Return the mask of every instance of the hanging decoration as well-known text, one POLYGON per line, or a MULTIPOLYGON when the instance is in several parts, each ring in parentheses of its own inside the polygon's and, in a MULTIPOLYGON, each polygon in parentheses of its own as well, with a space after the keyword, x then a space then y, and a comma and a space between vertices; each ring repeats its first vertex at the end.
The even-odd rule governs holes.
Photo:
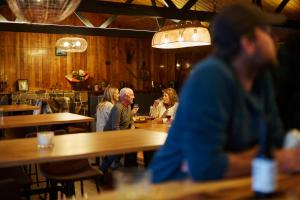
POLYGON ((58 22, 63 20, 75 11, 81 1, 82 0, 6 0, 9 6, 12 11, 16 16, 18 20, 21 20, 25 22, 38 23, 51 23, 58 22))

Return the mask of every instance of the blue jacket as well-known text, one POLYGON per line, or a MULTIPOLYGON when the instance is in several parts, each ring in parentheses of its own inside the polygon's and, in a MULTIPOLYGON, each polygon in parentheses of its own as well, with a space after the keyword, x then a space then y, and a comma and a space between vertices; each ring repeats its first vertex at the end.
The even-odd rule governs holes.
POLYGON ((271 131, 274 143, 280 147, 283 134, 282 126, 277 111, 273 95, 271 79, 269 73, 265 73, 256 78, 251 92, 246 92, 236 78, 231 67, 221 60, 215 57, 210 57, 203 62, 196 65, 185 85, 181 92, 180 102, 175 119, 170 130, 165 144, 156 154, 150 166, 153 176, 153 182, 157 183, 165 181, 187 178, 191 178, 196 181, 220 179, 224 176, 228 166, 227 152, 239 152, 253 147, 258 141, 259 120, 261 115, 267 115, 271 122, 268 130, 271 131), (183 169, 186 163, 188 167, 188 171, 183 169))

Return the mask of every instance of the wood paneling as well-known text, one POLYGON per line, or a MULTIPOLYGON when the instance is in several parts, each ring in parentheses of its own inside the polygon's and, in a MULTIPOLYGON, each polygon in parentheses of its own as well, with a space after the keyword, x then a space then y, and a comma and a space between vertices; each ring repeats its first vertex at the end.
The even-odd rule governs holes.
MULTIPOLYGON (((124 81, 132 85, 135 90, 143 90, 150 86, 151 80, 157 81, 158 75, 154 73, 162 62, 171 69, 172 62, 168 61, 173 59, 174 54, 170 55, 165 51, 151 49, 151 39, 112 38, 104 37, 84 36, 88 43, 88 48, 86 52, 82 53, 70 53, 66 56, 55 56, 55 44, 57 39, 66 35, 41 34, 35 33, 22 33, 0 32, 0 76, 7 75, 8 79, 8 87, 15 89, 14 85, 17 79, 28 79, 30 89, 47 89, 55 87, 63 89, 70 89, 71 86, 64 77, 74 69, 83 69, 90 72, 92 84, 105 80, 119 87, 119 81, 124 81), (142 81, 140 77, 141 66, 152 72, 150 81, 142 81), (133 59, 126 59, 129 55, 133 59)), ((166 81, 175 79, 172 69, 168 74, 166 81)))
MULTIPOLYGON (((176 55, 176 50, 159 50, 151 47, 151 39, 120 38, 93 36, 82 36, 88 41, 88 47, 86 52, 80 53, 68 53, 67 56, 55 56, 55 44, 57 39, 68 35, 25 33, 0 32, 0 76, 8 75, 8 89, 15 90, 15 83, 17 79, 28 79, 30 90, 55 88, 60 89, 71 89, 72 87, 64 77, 74 69, 85 69, 90 75, 89 85, 92 85, 104 80, 118 87, 121 80, 124 81, 134 88, 135 90, 146 91, 151 89, 151 81, 167 85, 168 81, 176 79, 175 70, 176 55), (144 82, 141 78, 141 74, 142 70, 147 70, 151 73, 149 79, 144 82), (159 67, 164 64, 164 68, 159 67)), ((195 52, 199 51, 199 47, 195 52)))
MULTIPOLYGON (((68 53, 67 56, 55 56, 55 44, 58 38, 69 36, 77 36, 73 35, 30 33, 8 32, 0 32, 0 80, 5 74, 8 78, 8 90, 16 90, 15 84, 17 79, 28 79, 30 90, 57 88, 58 89, 71 89, 72 87, 64 77, 74 69, 85 69, 90 75, 89 83, 91 86, 102 81, 107 81, 118 88, 120 81, 124 81, 135 90, 144 91, 151 90, 151 81, 167 86, 167 83, 171 80, 176 80, 175 66, 177 51, 173 50, 159 50, 151 47, 151 38, 147 39, 127 38, 96 36, 78 36, 85 38, 88 43, 87 51, 82 53, 68 53), (141 78, 142 71, 149 71, 150 75, 149 79, 144 82, 141 78), (160 69, 161 64, 166 67, 160 69)), ((111 27, 126 27, 127 22, 132 18, 137 27, 140 23, 144 23, 144 28, 157 29, 156 24, 145 23, 144 21, 155 20, 122 16, 117 18, 125 20, 124 24, 118 22, 118 20, 111 25, 111 27)), ((110 15, 83 13, 95 26, 101 25, 110 15)), ((84 25, 76 16, 72 15, 59 24, 84 25)), ((9 9, 0 7, 3 15, 10 20, 15 20, 9 9)), ((136 28, 135 25, 130 28, 136 28)), ((200 51, 197 48, 195 52, 200 51)))

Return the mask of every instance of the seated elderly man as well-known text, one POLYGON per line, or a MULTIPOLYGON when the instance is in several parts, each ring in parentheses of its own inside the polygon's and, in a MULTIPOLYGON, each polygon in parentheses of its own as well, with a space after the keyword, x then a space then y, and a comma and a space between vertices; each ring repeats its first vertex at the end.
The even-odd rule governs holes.
MULTIPOLYGON (((133 104, 134 97, 134 93, 132 89, 128 88, 123 88, 120 90, 119 97, 119 101, 115 103, 115 104, 112 109, 108 120, 104 128, 104 131, 115 130, 124 130, 132 128, 134 128, 133 124, 131 108, 131 104, 133 104)), ((136 153, 125 154, 125 160, 124 164, 126 167, 129 166, 137 166, 137 160, 136 153)), ((106 172, 112 163, 120 158, 120 156, 109 156, 107 160, 101 165, 100 169, 104 172, 106 172)))

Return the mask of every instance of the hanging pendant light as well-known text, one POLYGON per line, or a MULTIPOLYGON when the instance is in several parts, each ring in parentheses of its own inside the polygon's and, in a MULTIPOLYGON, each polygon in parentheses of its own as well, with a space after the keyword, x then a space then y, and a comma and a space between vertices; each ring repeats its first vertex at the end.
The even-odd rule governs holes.
POLYGON ((185 22, 174 25, 168 26, 163 27, 161 30, 155 33, 152 39, 152 47, 156 48, 167 49, 171 49, 189 47, 209 45, 211 44, 211 40, 210 35, 208 29, 202 26, 200 22, 190 21, 185 21, 185 22))
POLYGON ((56 47, 60 50, 66 52, 84 52, 87 48, 87 42, 84 38, 74 37, 66 37, 58 39, 56 43, 56 47))
POLYGON ((81 0, 6 0, 12 12, 16 15, 17 19, 27 22, 36 23, 49 23, 58 22, 64 20, 68 16, 73 13, 78 6, 81 0))

